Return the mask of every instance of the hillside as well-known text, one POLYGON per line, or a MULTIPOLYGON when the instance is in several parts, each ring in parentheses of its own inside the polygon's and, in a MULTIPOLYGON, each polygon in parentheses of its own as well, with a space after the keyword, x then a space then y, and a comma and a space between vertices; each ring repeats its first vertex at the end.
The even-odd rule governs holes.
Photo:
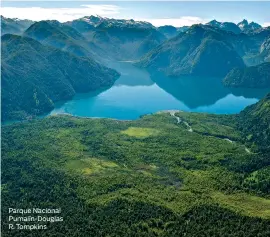
POLYGON ((23 35, 34 39, 42 43, 42 44, 54 47, 71 53, 78 56, 82 56, 93 57, 93 53, 88 46, 86 39, 78 32, 73 28, 69 26, 62 24, 57 21, 41 21, 33 24, 25 31, 23 35))
POLYGON ((1 37, 2 43, 2 63, 1 67, 2 87, 2 120, 15 119, 21 119, 33 115, 39 115, 50 111, 53 107, 54 102, 71 98, 77 92, 86 92, 98 89, 102 87, 111 86, 119 75, 116 71, 105 67, 88 58, 77 57, 65 52, 45 46, 30 38, 7 34, 1 37))
POLYGON ((234 49, 231 44, 223 40, 223 32, 221 32, 212 27, 199 25, 193 26, 187 31, 165 42, 143 57, 140 61, 136 63, 137 66, 164 71, 169 75, 175 76, 186 75, 221 76, 225 76, 233 67, 243 67, 244 64, 241 58, 234 49))
MULTIPOLYGON (((35 206, 44 207, 53 207, 62 209, 63 222, 47 223, 49 229, 45 232, 40 231, 39 236, 53 235, 58 236, 64 234, 70 236, 77 230, 76 236, 90 235, 97 236, 185 236, 189 237, 201 235, 207 235, 216 237, 227 236, 267 236, 270 230, 269 169, 269 155, 256 147, 245 145, 242 136, 242 132, 237 129, 239 116, 201 114, 172 111, 151 115, 147 115, 136 121, 121 121, 106 119, 85 119, 68 116, 55 116, 35 121, 4 126, 2 130, 2 173, 2 213, 6 216, 9 206, 24 207, 31 203, 35 206)), ((248 122, 256 118, 264 122, 258 130, 252 127, 246 127, 246 131, 255 134, 269 124, 267 104, 269 100, 269 96, 256 105, 248 108, 240 116, 248 122)), ((22 232, 6 231, 7 220, 3 219, 4 236, 17 236, 22 232)), ((269 139, 263 141, 269 145, 269 139)))
POLYGON ((254 66, 243 68, 235 68, 230 71, 226 76, 223 81, 224 86, 232 87, 253 88, 270 88, 270 63, 264 63, 256 66, 254 66))
POLYGON ((270 93, 265 98, 261 100, 257 103, 253 105, 249 106, 239 114, 239 127, 241 131, 245 134, 246 139, 249 143, 254 144, 260 148, 270 153, 270 93))
POLYGON ((260 56, 261 56, 263 61, 265 61, 270 62, 270 36, 269 38, 265 40, 261 46, 260 52, 260 56))

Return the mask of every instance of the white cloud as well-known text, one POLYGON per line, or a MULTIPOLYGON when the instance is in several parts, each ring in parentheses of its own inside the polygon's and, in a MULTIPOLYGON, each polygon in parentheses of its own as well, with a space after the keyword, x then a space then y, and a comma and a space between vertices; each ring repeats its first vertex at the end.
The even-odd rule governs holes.
POLYGON ((264 22, 266 23, 262 23, 264 24, 261 26, 266 27, 270 26, 270 22, 264 22))
POLYGON ((84 16, 97 15, 108 17, 112 17, 119 14, 121 7, 114 5, 99 5, 85 4, 80 7, 74 8, 52 8, 30 7, 21 8, 19 7, 1 7, 1 14, 6 17, 11 18, 28 19, 36 21, 45 20, 57 20, 63 22, 73 20, 84 16))
POLYGON ((200 18, 201 17, 187 16, 183 16, 179 18, 169 18, 151 19, 137 19, 140 20, 147 21, 151 23, 155 26, 171 25, 177 27, 186 26, 190 26, 196 24, 204 23, 208 22, 208 20, 200 18))

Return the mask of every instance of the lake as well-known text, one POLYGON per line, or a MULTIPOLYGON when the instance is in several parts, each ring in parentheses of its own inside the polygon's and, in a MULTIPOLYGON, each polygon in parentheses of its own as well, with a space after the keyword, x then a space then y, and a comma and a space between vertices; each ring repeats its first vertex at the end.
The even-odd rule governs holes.
POLYGON ((246 89, 226 88, 222 86, 220 78, 185 77, 177 78, 169 78, 160 73, 150 73, 144 70, 134 67, 130 62, 118 62, 116 63, 109 63, 109 66, 121 73, 121 76, 111 88, 84 94, 77 94, 72 100, 57 103, 55 108, 49 115, 67 113, 75 116, 88 117, 97 117, 121 119, 135 119, 145 114, 148 114, 163 110, 179 110, 197 112, 203 112, 221 114, 228 114, 237 113, 247 106, 256 102, 266 94, 270 89, 246 89))

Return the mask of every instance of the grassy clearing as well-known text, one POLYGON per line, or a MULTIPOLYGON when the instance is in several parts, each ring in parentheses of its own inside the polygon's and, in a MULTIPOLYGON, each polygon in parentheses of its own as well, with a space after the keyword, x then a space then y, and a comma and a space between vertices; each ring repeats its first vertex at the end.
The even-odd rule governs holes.
POLYGON ((110 172, 110 170, 116 169, 120 167, 115 163, 111 161, 106 161, 101 159, 91 158, 85 158, 87 159, 73 160, 69 160, 66 164, 66 169, 70 170, 68 171, 73 171, 88 175, 101 173, 102 172, 110 172))
POLYGON ((145 138, 150 136, 154 136, 159 134, 159 131, 156 129, 150 128, 134 127, 129 127, 129 128, 123 131, 121 131, 121 133, 132 137, 141 138, 145 138))
POLYGON ((237 212, 241 213, 243 215, 254 216, 269 219, 270 217, 270 200, 268 199, 255 196, 249 195, 245 193, 238 193, 230 195, 227 195, 220 192, 216 192, 211 195, 214 200, 218 203, 225 207, 237 212))

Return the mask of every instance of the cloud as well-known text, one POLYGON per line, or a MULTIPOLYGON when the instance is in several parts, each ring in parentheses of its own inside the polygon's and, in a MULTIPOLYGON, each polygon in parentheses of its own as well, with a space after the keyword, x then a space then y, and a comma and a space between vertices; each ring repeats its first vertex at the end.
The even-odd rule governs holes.
POLYGON ((103 5, 85 4, 75 8, 52 8, 30 7, 1 7, 1 14, 6 17, 11 18, 28 19, 36 21, 45 20, 57 20, 63 22, 72 20, 80 18, 84 16, 97 15, 108 17, 112 17, 118 14, 122 8, 116 5, 103 5))
POLYGON ((169 18, 151 19, 137 19, 140 20, 147 21, 151 23, 155 26, 171 25, 176 27, 187 26, 191 26, 191 25, 203 23, 203 24, 209 21, 210 20, 203 19, 199 17, 189 16, 181 16, 183 17, 175 18, 169 18))
POLYGON ((270 22, 266 22, 262 24, 263 27, 267 27, 270 26, 270 22))
MULTIPOLYGON (((99 15, 104 17, 119 18, 121 15, 123 8, 116 5, 104 4, 84 4, 79 6, 81 7, 69 8, 54 8, 32 7, 1 7, 1 14, 6 17, 11 18, 28 19, 36 21, 45 20, 57 20, 61 22, 69 21, 80 18, 86 16, 95 15, 99 15)), ((191 16, 183 16, 178 18, 157 18, 153 19, 149 18, 141 19, 134 19, 137 20, 147 21, 155 25, 153 26, 172 25, 177 27, 184 26, 189 26, 194 24, 205 23, 208 21, 199 17, 191 16)))

